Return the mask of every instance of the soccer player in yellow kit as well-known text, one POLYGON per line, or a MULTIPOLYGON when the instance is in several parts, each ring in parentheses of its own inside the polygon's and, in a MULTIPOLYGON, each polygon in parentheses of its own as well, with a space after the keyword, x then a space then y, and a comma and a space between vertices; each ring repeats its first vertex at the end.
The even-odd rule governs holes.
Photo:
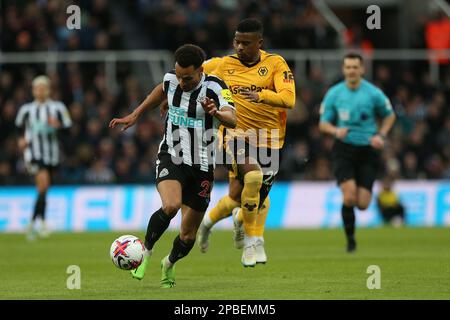
POLYGON ((245 267, 253 267, 258 263, 266 263, 267 259, 264 248, 264 226, 270 205, 268 195, 278 170, 281 150, 283 146, 286 128, 286 110, 295 107, 295 82, 291 71, 285 60, 277 54, 269 54, 261 49, 263 42, 263 26, 257 19, 245 19, 239 23, 233 43, 235 54, 206 61, 203 66, 206 73, 211 73, 223 79, 230 89, 236 107, 237 123, 236 129, 226 129, 223 133, 224 146, 233 156, 233 164, 229 174, 229 194, 223 197, 212 210, 206 213, 199 229, 197 240, 202 252, 206 252, 209 245, 209 237, 214 224, 232 214, 234 223, 234 239, 236 248, 243 248, 242 263, 245 267))

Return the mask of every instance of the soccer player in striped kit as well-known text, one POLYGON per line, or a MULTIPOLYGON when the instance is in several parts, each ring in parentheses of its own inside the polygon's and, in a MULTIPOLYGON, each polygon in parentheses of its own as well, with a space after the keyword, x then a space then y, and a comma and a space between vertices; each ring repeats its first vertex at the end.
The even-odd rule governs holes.
POLYGON ((144 110, 157 108, 166 98, 169 107, 166 119, 164 136, 159 148, 156 172, 156 184, 163 206, 151 216, 145 238, 146 253, 143 263, 136 269, 132 271, 132 276, 139 280, 143 278, 154 245, 168 227, 172 218, 181 210, 182 218, 180 233, 174 240, 171 252, 161 260, 161 286, 166 289, 175 286, 175 271, 174 264, 180 259, 188 255, 194 244, 198 228, 209 203, 214 177, 213 173, 215 165, 215 143, 217 130, 220 124, 230 127, 236 127, 236 117, 230 91, 221 78, 204 74, 202 65, 205 59, 204 51, 198 46, 187 44, 177 49, 175 53, 175 70, 166 73, 163 80, 134 112, 124 118, 111 120, 110 127, 122 124, 125 129, 133 125, 144 110))
POLYGON ((50 79, 46 76, 42 75, 35 78, 32 82, 32 93, 34 98, 33 102, 25 104, 20 108, 15 121, 16 126, 24 130, 23 135, 19 139, 18 143, 19 149, 24 152, 24 159, 26 167, 29 173, 34 176, 38 194, 33 213, 27 232, 27 239, 34 240, 36 236, 35 223, 39 218, 41 221, 41 227, 38 234, 43 237, 48 236, 48 230, 45 223, 46 199, 47 192, 51 183, 52 174, 59 164, 61 159, 58 138, 58 131, 70 127, 72 123, 69 113, 66 107, 62 102, 50 100, 50 79))

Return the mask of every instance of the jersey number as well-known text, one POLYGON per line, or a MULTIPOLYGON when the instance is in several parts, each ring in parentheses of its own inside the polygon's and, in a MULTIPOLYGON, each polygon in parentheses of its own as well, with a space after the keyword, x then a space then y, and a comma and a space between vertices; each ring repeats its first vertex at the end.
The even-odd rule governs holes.
POLYGON ((209 198, 210 194, 210 189, 211 185, 210 181, 206 180, 205 180, 201 182, 201 186, 203 189, 202 191, 197 194, 201 197, 208 198, 209 198))
POLYGON ((291 71, 284 71, 283 74, 283 79, 284 77, 283 81, 285 82, 289 82, 294 81, 294 77, 291 71))

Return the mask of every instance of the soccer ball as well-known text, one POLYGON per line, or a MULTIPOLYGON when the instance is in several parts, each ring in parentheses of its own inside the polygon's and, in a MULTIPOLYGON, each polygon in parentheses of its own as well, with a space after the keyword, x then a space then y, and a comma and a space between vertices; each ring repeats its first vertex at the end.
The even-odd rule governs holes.
POLYGON ((140 239, 132 235, 123 235, 115 240, 112 244, 110 250, 110 255, 113 263, 119 268, 123 270, 128 270, 135 269, 143 262, 145 249, 144 245, 140 239))

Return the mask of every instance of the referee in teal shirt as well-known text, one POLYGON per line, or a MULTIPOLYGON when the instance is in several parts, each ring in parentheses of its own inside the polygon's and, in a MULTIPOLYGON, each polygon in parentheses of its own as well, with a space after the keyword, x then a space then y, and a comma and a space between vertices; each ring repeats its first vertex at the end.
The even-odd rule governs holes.
POLYGON ((355 231, 355 221, 354 206, 363 211, 369 206, 372 195, 372 187, 378 173, 380 161, 380 151, 384 146, 386 137, 396 118, 389 100, 381 90, 361 77, 364 72, 363 59, 359 54, 349 53, 343 59, 343 72, 345 80, 331 87, 326 94, 321 105, 319 127, 321 132, 333 135, 336 139, 333 149, 332 158, 333 171, 343 195, 342 217, 347 239, 347 251, 352 252, 356 250, 355 231), (382 119, 379 127, 377 124, 377 119, 382 119))

